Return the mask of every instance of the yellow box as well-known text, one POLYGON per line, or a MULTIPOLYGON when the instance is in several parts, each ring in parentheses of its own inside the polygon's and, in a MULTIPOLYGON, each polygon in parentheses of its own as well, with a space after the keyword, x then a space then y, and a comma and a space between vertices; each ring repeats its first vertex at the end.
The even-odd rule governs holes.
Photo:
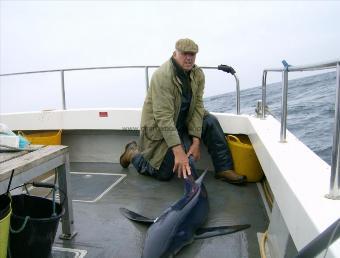
POLYGON ((227 135, 227 141, 231 152, 234 165, 234 169, 236 173, 247 176, 247 182, 257 182, 261 180, 263 176, 263 172, 252 145, 247 135, 227 135))
POLYGON ((61 143, 61 138, 62 130, 58 130, 60 131, 47 131, 45 132, 31 133, 28 134, 21 132, 18 133, 27 139, 27 140, 31 142, 31 144, 44 145, 60 145, 61 143))

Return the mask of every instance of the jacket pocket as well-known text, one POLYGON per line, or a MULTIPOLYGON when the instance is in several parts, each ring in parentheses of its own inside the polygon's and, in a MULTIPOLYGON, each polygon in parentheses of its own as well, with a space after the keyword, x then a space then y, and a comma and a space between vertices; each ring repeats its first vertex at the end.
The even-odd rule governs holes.
POLYGON ((156 124, 154 120, 151 124, 150 122, 150 126, 146 126, 146 125, 142 127, 142 132, 145 136, 148 139, 152 141, 159 141, 163 139, 163 137, 162 133, 160 129, 156 124))

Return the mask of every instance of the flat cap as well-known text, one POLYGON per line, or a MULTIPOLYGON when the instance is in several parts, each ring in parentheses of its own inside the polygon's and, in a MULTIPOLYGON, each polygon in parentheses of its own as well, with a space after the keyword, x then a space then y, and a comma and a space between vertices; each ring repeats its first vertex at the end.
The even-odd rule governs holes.
POLYGON ((198 46, 193 40, 186 38, 184 39, 180 39, 177 41, 175 46, 176 50, 183 52, 190 52, 197 53, 198 51, 198 46))

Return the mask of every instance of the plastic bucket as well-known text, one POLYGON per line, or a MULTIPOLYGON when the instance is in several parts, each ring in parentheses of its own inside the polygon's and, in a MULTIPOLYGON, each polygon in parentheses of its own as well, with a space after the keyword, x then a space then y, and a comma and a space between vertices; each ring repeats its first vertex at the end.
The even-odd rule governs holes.
POLYGON ((247 176, 247 182, 257 182, 261 180, 263 176, 263 172, 252 145, 247 135, 227 135, 227 141, 231 152, 234 165, 234 169, 236 173, 247 176))
POLYGON ((7 251, 8 241, 9 231, 11 212, 11 201, 10 197, 6 194, 2 194, 4 195, 0 195, 0 258, 6 258, 7 256, 7 251))
POLYGON ((53 244, 57 230, 59 221, 63 214, 63 208, 59 203, 55 203, 55 213, 53 216, 53 201, 44 198, 24 194, 12 196, 12 213, 10 227, 11 225, 10 236, 10 252, 12 258, 26 257, 27 258, 46 258, 50 257, 53 244))

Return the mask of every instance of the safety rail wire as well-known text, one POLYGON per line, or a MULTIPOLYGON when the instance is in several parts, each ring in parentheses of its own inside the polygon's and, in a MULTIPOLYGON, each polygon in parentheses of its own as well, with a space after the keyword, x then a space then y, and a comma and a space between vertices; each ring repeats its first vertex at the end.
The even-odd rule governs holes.
POLYGON ((283 60, 284 68, 269 68, 263 70, 262 83, 262 103, 261 107, 262 119, 265 119, 266 105, 266 90, 267 72, 281 72, 282 74, 281 118, 280 142, 285 144, 286 140, 287 118, 287 107, 288 85, 288 72, 307 71, 313 71, 327 69, 336 69, 337 76, 336 77, 336 90, 335 113, 335 118, 333 134, 332 156, 331 167, 330 187, 329 194, 326 195, 327 198, 340 200, 340 177, 339 173, 340 169, 340 142, 339 138, 340 132, 340 60, 308 65, 294 66, 289 65, 283 60))
MULTIPOLYGON (((61 76, 61 84, 62 104, 62 108, 63 110, 67 110, 66 104, 65 87, 65 81, 64 76, 65 72, 80 71, 89 70, 93 70, 116 69, 134 69, 136 68, 141 69, 145 69, 145 76, 146 90, 148 89, 149 85, 149 69, 152 68, 157 68, 160 66, 156 66, 150 65, 148 66, 115 66, 99 67, 77 68, 64 69, 48 70, 34 71, 24 72, 12 73, 0 74, 1 77, 10 76, 21 75, 45 73, 59 72, 61 76)), ((236 112, 239 116, 240 112, 240 91, 239 80, 235 73, 233 75, 235 79, 236 83, 236 112)), ((203 66, 199 68, 206 69, 214 69, 219 70, 218 67, 207 66, 203 66)))

